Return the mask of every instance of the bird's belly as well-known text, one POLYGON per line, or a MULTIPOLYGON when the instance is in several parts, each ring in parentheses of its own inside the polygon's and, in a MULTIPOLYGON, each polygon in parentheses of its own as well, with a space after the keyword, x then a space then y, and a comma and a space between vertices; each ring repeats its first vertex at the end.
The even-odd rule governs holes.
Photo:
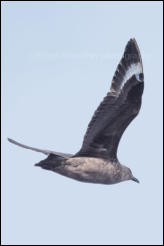
POLYGON ((77 157, 75 158, 71 158, 66 161, 63 169, 59 170, 58 174, 59 173, 63 175, 80 181, 87 182, 96 183, 107 184, 111 184, 115 183, 113 180, 115 169, 113 165, 106 161, 102 159, 98 158, 77 157))

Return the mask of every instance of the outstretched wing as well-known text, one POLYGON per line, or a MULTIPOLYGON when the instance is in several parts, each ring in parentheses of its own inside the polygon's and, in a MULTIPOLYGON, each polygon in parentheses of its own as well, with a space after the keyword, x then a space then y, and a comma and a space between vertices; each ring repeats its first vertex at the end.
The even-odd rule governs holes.
POLYGON ((51 154, 65 158, 70 158, 72 155, 71 154, 56 152, 49 150, 38 149, 38 148, 28 146, 20 143, 12 139, 8 138, 8 141, 14 144, 23 148, 29 149, 34 151, 42 153, 46 155, 50 155, 51 154))
POLYGON ((142 93, 143 93, 144 83, 142 62, 140 52, 135 39, 131 39, 127 44, 125 49, 124 54, 118 66, 113 78, 110 90, 95 112, 92 119, 89 124, 86 134, 85 134, 82 146, 79 152, 74 156, 88 156, 105 158, 113 160, 117 158, 117 148, 121 137, 126 128, 129 124, 136 116, 140 110, 142 93))

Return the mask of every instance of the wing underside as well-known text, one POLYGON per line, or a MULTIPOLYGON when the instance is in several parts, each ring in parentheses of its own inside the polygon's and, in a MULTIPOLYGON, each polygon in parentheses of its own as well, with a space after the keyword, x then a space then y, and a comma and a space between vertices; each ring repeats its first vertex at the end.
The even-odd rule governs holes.
POLYGON ((88 156, 105 158, 110 159, 117 159, 117 150, 120 139, 123 133, 132 120, 136 117, 140 109, 141 103, 141 99, 143 91, 144 86, 143 75, 143 69, 141 57, 139 49, 135 39, 131 39, 128 43, 125 49, 124 54, 117 68, 113 78, 110 90, 107 95, 97 109, 94 114, 88 126, 88 128, 83 141, 82 147, 80 150, 75 156, 88 156))
POLYGON ((125 49, 124 54, 119 64, 113 77, 110 90, 95 112, 88 126, 83 142, 82 146, 79 152, 74 155, 65 153, 56 152, 49 150, 45 150, 32 147, 19 143, 12 139, 8 139, 10 142, 24 148, 43 153, 43 154, 48 155, 54 154, 58 157, 67 158, 79 156, 84 156, 105 158, 113 160, 117 159, 117 150, 120 139, 123 133, 132 120, 134 119, 139 112, 141 105, 141 100, 144 86, 144 82, 143 69, 141 57, 139 49, 135 39, 131 39, 127 44, 125 49))

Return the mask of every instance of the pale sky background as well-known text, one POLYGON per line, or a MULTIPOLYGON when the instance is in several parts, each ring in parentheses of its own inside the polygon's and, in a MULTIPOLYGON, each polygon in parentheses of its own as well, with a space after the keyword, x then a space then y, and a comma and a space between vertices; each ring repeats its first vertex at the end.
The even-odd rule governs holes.
POLYGON ((14 2, 2 1, 2 8, 2 173, 2 244, 8 245, 25 244, 33 245, 74 244, 120 244, 125 245, 134 244, 162 244, 162 171, 163 167, 162 154, 162 1, 148 2, 30 2, 14 2), (120 143, 118 156, 121 163, 130 167, 134 175, 140 180, 140 184, 130 181, 110 186, 82 183, 66 178, 54 173, 32 166, 37 162, 46 157, 44 155, 17 147, 9 143, 6 139, 10 137, 25 144, 37 147, 75 154, 80 148, 85 131, 93 113, 109 89, 112 77, 123 53, 126 44, 131 37, 136 38, 141 51, 143 61, 145 78, 145 87, 142 107, 139 115, 128 128, 124 134, 120 143))

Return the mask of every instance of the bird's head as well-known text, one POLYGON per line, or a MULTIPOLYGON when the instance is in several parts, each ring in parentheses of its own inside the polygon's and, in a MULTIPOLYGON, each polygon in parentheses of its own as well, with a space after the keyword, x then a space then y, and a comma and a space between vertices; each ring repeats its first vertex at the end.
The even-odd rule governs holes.
POLYGON ((133 176, 131 169, 125 166, 122 166, 122 181, 129 180, 131 180, 135 182, 139 183, 139 180, 133 176))

